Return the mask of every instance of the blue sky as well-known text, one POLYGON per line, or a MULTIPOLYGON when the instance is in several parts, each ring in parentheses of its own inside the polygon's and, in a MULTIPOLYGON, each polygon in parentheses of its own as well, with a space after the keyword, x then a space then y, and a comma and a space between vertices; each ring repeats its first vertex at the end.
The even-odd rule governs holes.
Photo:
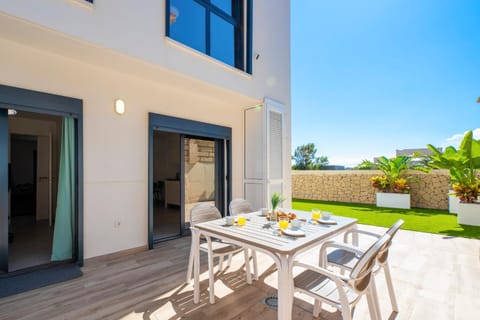
MULTIPOLYGON (((363 159, 371 159, 376 156, 394 156, 396 149, 424 147, 429 143, 439 146, 444 146, 457 143, 464 131, 480 128, 480 104, 475 101, 480 95, 480 0, 351 0, 337 1, 315 0, 292 0, 291 4, 292 10, 292 65, 292 149, 312 141, 318 147, 317 155, 327 155, 331 164, 355 165, 363 159)), ((480 136, 480 129, 475 132, 480 136)))

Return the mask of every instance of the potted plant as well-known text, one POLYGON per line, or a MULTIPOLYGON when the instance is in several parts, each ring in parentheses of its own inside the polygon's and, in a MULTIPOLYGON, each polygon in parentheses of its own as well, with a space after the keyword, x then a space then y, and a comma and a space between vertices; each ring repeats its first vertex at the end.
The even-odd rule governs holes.
POLYGON ((428 166, 434 169, 445 169, 449 170, 450 174, 451 181, 450 185, 451 187, 448 196, 448 204, 450 213, 458 214, 458 206, 460 199, 456 195, 453 189, 453 184, 455 183, 455 179, 456 173, 459 169, 459 168, 464 166, 460 157, 460 152, 451 146, 447 147, 444 152, 440 150, 429 144, 427 147, 431 150, 432 154, 428 158, 428 166))
POLYGON ((448 169, 452 183, 453 193, 460 201, 458 204, 458 223, 463 224, 480 226, 480 205, 478 198, 480 187, 480 179, 478 175, 478 170, 480 167, 480 140, 473 139, 473 135, 472 131, 468 131, 464 136, 458 150, 451 146, 447 147, 444 152, 441 151, 431 145, 426 145, 432 152, 429 163, 430 167, 435 168, 448 169))
POLYGON ((415 163, 411 161, 418 156, 418 153, 411 156, 401 155, 390 159, 383 156, 378 159, 375 163, 371 163, 377 168, 382 171, 383 175, 371 177, 370 181, 373 187, 377 190, 376 197, 376 205, 379 207, 385 207, 406 209, 410 209, 410 182, 415 179, 413 176, 408 174, 409 170, 415 170, 428 171, 428 168, 421 163, 415 163))
POLYGON ((272 195, 271 200, 271 215, 273 219, 276 219, 277 215, 277 209, 280 203, 282 203, 285 199, 280 193, 276 192, 275 191, 272 195))

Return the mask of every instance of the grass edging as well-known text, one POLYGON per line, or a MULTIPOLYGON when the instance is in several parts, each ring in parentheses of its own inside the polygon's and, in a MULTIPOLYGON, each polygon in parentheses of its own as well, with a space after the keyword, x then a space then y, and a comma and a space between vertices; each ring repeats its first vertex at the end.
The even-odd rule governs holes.
POLYGON ((292 199, 292 208, 297 210, 310 211, 314 208, 318 208, 323 211, 327 211, 331 212, 335 215, 350 217, 358 219, 358 223, 362 224, 385 227, 389 227, 395 223, 398 219, 402 219, 406 222, 402 227, 402 229, 443 235, 476 239, 480 239, 480 227, 461 225, 457 224, 457 216, 449 213, 445 210, 425 209, 421 208, 403 209, 379 208, 374 205, 323 201, 298 199, 292 199))

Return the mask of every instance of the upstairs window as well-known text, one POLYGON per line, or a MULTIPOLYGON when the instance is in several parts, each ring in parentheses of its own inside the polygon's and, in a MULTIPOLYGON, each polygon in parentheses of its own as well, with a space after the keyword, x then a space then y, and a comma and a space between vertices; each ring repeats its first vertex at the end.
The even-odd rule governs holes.
POLYGON ((252 0, 166 0, 166 30, 167 36, 179 42, 247 73, 251 73, 251 20, 252 0))

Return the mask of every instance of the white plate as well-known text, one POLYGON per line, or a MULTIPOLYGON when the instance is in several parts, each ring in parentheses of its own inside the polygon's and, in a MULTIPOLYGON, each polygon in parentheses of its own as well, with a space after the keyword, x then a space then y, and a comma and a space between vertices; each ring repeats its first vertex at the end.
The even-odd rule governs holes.
POLYGON ((318 219, 317 222, 323 224, 328 224, 332 225, 337 224, 337 221, 331 219, 327 220, 322 219, 318 219))
POLYGON ((304 236, 306 235, 304 231, 300 229, 295 229, 287 228, 282 230, 282 233, 286 235, 298 237, 304 236))

